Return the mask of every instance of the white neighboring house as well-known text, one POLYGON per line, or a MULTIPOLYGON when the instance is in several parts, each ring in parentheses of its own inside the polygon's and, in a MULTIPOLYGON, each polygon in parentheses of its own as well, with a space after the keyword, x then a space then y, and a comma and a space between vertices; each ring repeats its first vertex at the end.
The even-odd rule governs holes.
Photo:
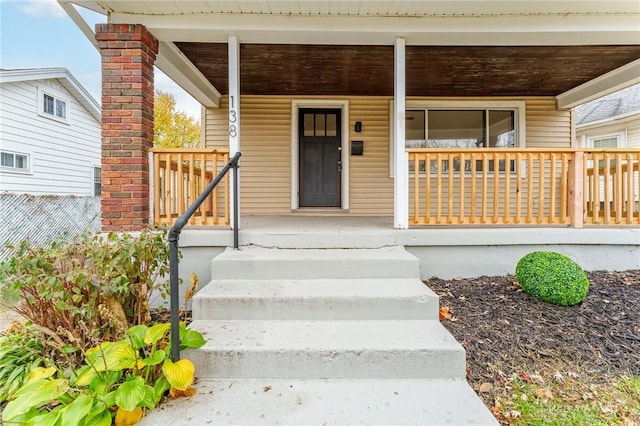
POLYGON ((63 235, 73 235, 87 230, 92 231, 100 229, 99 199, 101 192, 101 107, 65 68, 0 70, 0 246, 0 259, 5 244, 18 242, 24 239, 42 243, 63 235))
POLYGON ((586 148, 640 148, 640 84, 638 84, 576 107, 576 133, 577 145, 586 148))

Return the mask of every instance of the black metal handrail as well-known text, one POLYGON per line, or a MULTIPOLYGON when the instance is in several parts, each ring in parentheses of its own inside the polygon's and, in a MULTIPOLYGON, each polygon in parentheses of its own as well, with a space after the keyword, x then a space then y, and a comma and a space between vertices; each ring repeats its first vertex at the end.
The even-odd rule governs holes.
POLYGON ((238 249, 238 222, 239 218, 238 209, 238 181, 237 170, 239 166, 238 161, 241 155, 240 151, 236 153, 228 162, 213 180, 198 197, 175 222, 168 232, 170 277, 170 304, 171 326, 170 337, 171 335, 171 358, 173 362, 177 362, 180 358, 179 321, 179 279, 178 242, 181 231, 195 212, 216 187, 230 169, 233 169, 233 214, 234 248, 238 249))

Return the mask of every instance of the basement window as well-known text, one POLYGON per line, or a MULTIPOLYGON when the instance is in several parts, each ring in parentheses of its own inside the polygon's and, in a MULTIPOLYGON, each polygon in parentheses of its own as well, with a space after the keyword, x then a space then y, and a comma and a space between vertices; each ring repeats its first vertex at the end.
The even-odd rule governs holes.
POLYGON ((6 151, 0 151, 0 167, 5 170, 23 172, 30 172, 29 165, 29 155, 14 152, 6 151))

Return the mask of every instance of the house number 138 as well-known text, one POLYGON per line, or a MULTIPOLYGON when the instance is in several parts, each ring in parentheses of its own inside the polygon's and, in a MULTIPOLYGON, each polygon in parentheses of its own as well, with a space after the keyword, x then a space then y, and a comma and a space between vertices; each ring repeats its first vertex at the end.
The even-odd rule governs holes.
POLYGON ((229 123, 229 136, 232 137, 236 137, 237 135, 237 127, 235 123, 237 122, 237 113, 235 109, 234 97, 230 95, 229 123))

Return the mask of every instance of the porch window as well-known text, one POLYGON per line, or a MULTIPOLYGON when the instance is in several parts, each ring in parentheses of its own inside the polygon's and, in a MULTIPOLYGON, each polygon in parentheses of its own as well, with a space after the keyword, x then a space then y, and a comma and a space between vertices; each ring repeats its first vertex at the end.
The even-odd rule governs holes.
MULTIPOLYGON (((416 148, 464 149, 475 148, 512 148, 524 146, 524 124, 525 102, 445 101, 441 102, 425 101, 408 101, 405 116, 405 148, 416 148)), ((508 165, 503 160, 497 165, 491 160, 487 165, 489 173, 496 170, 503 173, 507 167, 515 172, 515 160, 508 165)), ((470 173, 472 169, 471 160, 465 160, 463 164, 452 162, 453 171, 457 173, 464 172, 470 173)), ((444 160, 441 165, 431 160, 430 168, 433 173, 441 167, 446 172, 450 162, 444 160)), ((391 131, 391 171, 393 171, 393 135, 391 131)), ((476 164, 476 171, 481 172, 484 167, 480 159, 476 164)), ((425 171, 426 164, 419 164, 420 171, 425 171)), ((413 167, 411 163, 409 172, 413 174, 413 167)))
MULTIPOLYGON (((406 114, 406 148, 512 148, 517 146, 516 125, 516 111, 512 110, 484 109, 453 109, 449 110, 441 109, 427 109, 423 110, 408 110, 406 114)), ((463 164, 453 162, 454 172, 471 171, 471 160, 465 160, 463 164)), ((431 161, 430 168, 434 172, 441 166, 445 171, 449 165, 448 160, 439 165, 435 161, 431 161)), ((476 170, 481 172, 483 166, 482 161, 477 161, 476 170)), ((498 171, 504 171, 506 166, 502 160, 498 166, 498 171)), ((490 171, 494 171, 495 166, 491 160, 488 165, 490 171)), ((514 171, 516 162, 511 162, 510 169, 514 171)), ((422 172, 427 165, 421 163, 420 167, 422 172)))

